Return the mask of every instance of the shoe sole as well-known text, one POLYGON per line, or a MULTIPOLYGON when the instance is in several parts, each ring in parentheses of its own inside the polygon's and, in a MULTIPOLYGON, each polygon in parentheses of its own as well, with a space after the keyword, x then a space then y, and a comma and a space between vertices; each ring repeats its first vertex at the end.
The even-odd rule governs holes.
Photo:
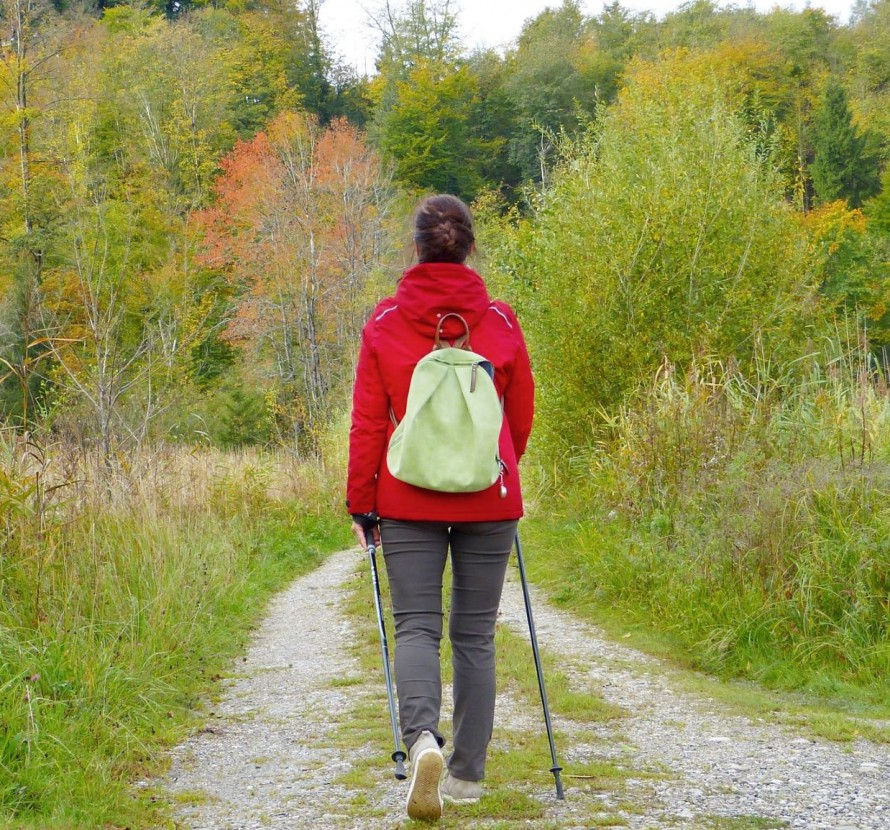
POLYGON ((439 782, 444 766, 444 759, 441 752, 437 749, 427 749, 419 754, 413 764, 412 774, 407 801, 407 812, 409 817, 415 820, 432 822, 440 819, 443 808, 443 804, 439 789, 439 782))

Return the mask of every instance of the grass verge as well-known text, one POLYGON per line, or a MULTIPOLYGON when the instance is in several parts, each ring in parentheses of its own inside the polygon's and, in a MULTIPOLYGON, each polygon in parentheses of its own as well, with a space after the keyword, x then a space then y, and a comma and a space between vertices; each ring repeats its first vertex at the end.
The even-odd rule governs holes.
POLYGON ((552 515, 527 519, 523 528, 529 577, 546 588, 555 603, 597 624, 614 639, 661 657, 676 666, 697 671, 683 674, 681 682, 688 689, 711 696, 745 714, 799 726, 813 735, 843 742, 863 738, 890 743, 890 691, 886 679, 876 678, 865 684, 845 679, 842 671, 819 665, 801 665, 794 654, 785 654, 775 640, 747 641, 748 657, 743 666, 714 651, 704 605, 731 616, 732 600, 716 590, 710 597, 694 586, 678 584, 680 573, 672 573, 667 558, 662 563, 663 570, 647 569, 645 556, 630 541, 623 527, 604 517, 602 521, 562 520, 552 515), (636 587, 620 590, 635 570, 636 587))
POLYGON ((233 655, 241 651, 269 596, 296 575, 314 566, 325 551, 348 544, 347 525, 328 509, 331 502, 317 487, 308 470, 285 490, 271 491, 278 458, 217 458, 199 470, 191 463, 186 476, 169 469, 155 476, 121 477, 101 490, 69 488, 65 501, 47 499, 28 470, 8 464, 3 469, 7 498, 0 561, 0 824, 4 828, 117 828, 153 825, 163 818, 163 802, 154 799, 150 789, 132 786, 163 769, 163 748, 179 740, 195 727, 194 705, 214 687, 233 655))

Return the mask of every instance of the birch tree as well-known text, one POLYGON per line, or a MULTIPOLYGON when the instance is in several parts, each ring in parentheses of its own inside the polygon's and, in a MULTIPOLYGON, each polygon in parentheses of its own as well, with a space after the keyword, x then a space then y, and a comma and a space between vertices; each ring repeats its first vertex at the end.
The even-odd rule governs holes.
POLYGON ((388 226, 393 198, 388 175, 358 131, 341 120, 322 130, 312 116, 288 111, 278 116, 265 131, 249 142, 240 143, 222 162, 223 174, 217 186, 217 205, 205 214, 207 263, 223 270, 243 291, 228 336, 251 356, 251 364, 261 367, 274 388, 278 415, 297 447, 313 447, 318 431, 330 414, 332 397, 351 373, 350 357, 366 307, 365 299, 368 282, 388 253, 388 226))

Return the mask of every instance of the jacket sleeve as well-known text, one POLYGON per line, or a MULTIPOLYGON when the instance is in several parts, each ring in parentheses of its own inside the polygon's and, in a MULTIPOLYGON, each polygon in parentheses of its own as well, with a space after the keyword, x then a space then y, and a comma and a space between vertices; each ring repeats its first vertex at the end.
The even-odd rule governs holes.
POLYGON ((534 413, 534 398, 535 390, 528 352, 521 329, 512 310, 508 306, 518 341, 513 368, 504 395, 504 411, 509 425, 517 462, 525 452, 531 431, 534 413))
POLYGON ((347 487, 347 508, 349 513, 366 513, 376 509, 376 480, 385 447, 389 421, 389 399, 385 389, 376 354, 373 347, 373 319, 368 322, 363 330, 355 380, 349 444, 349 453, 347 487))

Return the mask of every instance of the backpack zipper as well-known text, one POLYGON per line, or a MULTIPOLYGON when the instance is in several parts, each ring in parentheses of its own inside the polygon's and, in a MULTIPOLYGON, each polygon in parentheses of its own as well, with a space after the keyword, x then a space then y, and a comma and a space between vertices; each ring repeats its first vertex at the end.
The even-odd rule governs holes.
POLYGON ((480 367, 490 376, 494 383, 494 369, 492 364, 488 360, 484 360, 471 364, 471 374, 470 393, 476 391, 477 373, 480 367))

